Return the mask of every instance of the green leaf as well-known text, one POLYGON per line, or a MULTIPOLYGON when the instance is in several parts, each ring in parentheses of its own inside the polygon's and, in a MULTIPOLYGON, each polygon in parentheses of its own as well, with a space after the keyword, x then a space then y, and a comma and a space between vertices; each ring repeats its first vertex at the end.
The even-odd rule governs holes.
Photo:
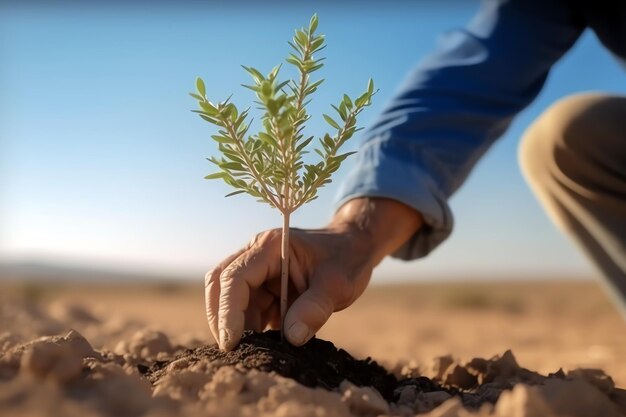
POLYGON ((298 52, 302 53, 302 49, 298 46, 293 43, 294 42, 288 41, 288 43, 292 48, 298 52))
POLYGON ((312 136, 311 136, 299 144, 298 145, 296 148, 296 152, 300 152, 301 151, 312 141, 314 137, 312 136))
POLYGON ((210 180, 213 179, 219 179, 224 178, 227 174, 223 172, 219 172, 211 174, 210 174, 204 177, 204 179, 210 180))
POLYGON ((225 150, 221 151, 223 152, 224 156, 234 162, 240 163, 243 164, 244 162, 244 160, 237 154, 233 152, 225 150))
POLYGON ((335 144, 330 135, 326 134, 323 139, 323 145, 324 143, 327 147, 332 149, 333 148, 335 144))
MULTIPOLYGON (((333 107, 341 117, 342 121, 345 121, 347 117, 346 111, 345 110, 342 105, 340 108, 339 108, 334 105, 331 104, 331 107, 333 107)), ((343 106, 343 103, 342 104, 343 106)))
POLYGON ((223 169, 235 170, 240 171, 244 171, 247 169, 242 166, 242 164, 235 162, 224 162, 219 164, 219 167, 223 169))
POLYGON ((311 45, 311 49, 315 52, 316 52, 321 48, 324 43, 325 39, 326 38, 322 35, 323 36, 319 36, 313 41, 311 45))
POLYGON ((245 191, 247 190, 239 190, 232 192, 224 196, 227 197, 228 197, 243 193, 247 192, 245 191))
POLYGON ((262 82, 260 88, 262 94, 267 97, 271 97, 273 92, 273 90, 272 83, 266 80, 262 82))
POLYGON ((259 138, 264 142, 274 147, 278 147, 278 145, 275 139, 270 135, 264 132, 259 132, 259 138))
POLYGON ((206 95, 206 91, 204 81, 199 77, 197 77, 196 82, 196 86, 197 90, 200 94, 200 95, 204 97, 206 95))
POLYGON ((318 26, 318 19, 317 14, 315 14, 311 17, 309 25, 309 33, 314 33, 318 26))
POLYGON ((325 119, 327 123, 336 129, 340 129, 340 127, 338 123, 336 121, 326 114, 323 114, 323 118, 325 119))
POLYGON ((215 119, 205 115, 206 114, 199 113, 199 116, 206 121, 215 125, 220 125, 220 124, 219 120, 215 119))
POLYGON ((219 143, 224 143, 226 144, 232 143, 236 142, 232 139, 228 137, 217 135, 213 135, 210 137, 219 143))
POLYGON ((356 153, 358 153, 355 151, 351 151, 353 152, 349 152, 339 155, 338 155, 334 158, 336 158, 338 162, 343 162, 347 157, 356 153))
POLYGON ((290 80, 288 80, 283 82, 282 82, 277 85, 276 86, 274 89, 275 93, 277 93, 281 91, 283 87, 285 87, 288 83, 289 85, 290 80))
POLYGON ((265 79, 263 75, 256 69, 252 67, 242 66, 242 68, 248 72, 259 85, 264 79, 265 79))
POLYGON ((278 77, 280 66, 274 67, 266 76, 253 67, 242 66, 255 82, 242 85, 255 92, 254 102, 263 113, 260 121, 262 132, 247 135, 254 120, 247 117, 249 109, 239 113, 238 108, 228 99, 217 104, 207 101, 204 81, 200 78, 196 79, 196 91, 189 94, 199 103, 199 110, 192 110, 205 120, 217 126, 217 132, 210 137, 217 142, 219 157, 210 157, 210 161, 222 171, 208 175, 207 179, 221 179, 235 189, 229 196, 246 193, 273 207, 291 212, 297 207, 316 198, 318 188, 331 182, 331 175, 352 152, 335 155, 338 150, 358 129, 356 119, 363 107, 370 105, 372 97, 376 92, 373 81, 369 80, 366 91, 353 101, 348 95, 344 94, 335 108, 342 120, 323 114, 324 119, 335 131, 334 136, 328 133, 319 138, 320 146, 310 146, 320 157, 315 164, 305 164, 303 157, 314 138, 304 134, 307 122, 310 118, 306 107, 324 80, 310 80, 310 74, 322 68, 324 59, 312 56, 325 48, 325 36, 313 34, 318 30, 318 16, 314 13, 307 26, 296 30, 290 46, 287 62, 297 67, 301 79, 281 81, 278 77), (285 186, 289 187, 291 197, 289 202, 283 202, 280 196, 285 186), (271 202, 277 196, 281 204, 271 202))
POLYGON ((210 115, 215 115, 219 112, 218 111, 211 103, 204 101, 200 101, 199 104, 202 109, 210 115))
POLYGON ((296 30, 296 34, 295 39, 297 44, 304 47, 305 46, 307 45, 307 40, 308 40, 307 36, 304 32, 300 30, 296 30))
POLYGON ((359 96, 355 101, 355 105, 357 108, 361 108, 365 106, 367 102, 367 98, 366 94, 359 96))
POLYGON ((299 68, 303 67, 302 66, 302 64, 300 60, 296 58, 292 57, 288 57, 287 59, 286 57, 286 62, 287 62, 299 68))
POLYGON ((354 106, 353 105, 352 101, 348 95, 344 94, 343 98, 343 102, 348 109, 350 109, 354 106))
POLYGON ((252 86, 244 84, 242 84, 240 85, 251 90, 257 92, 259 91, 259 88, 256 86, 252 86))
POLYGON ((370 78, 368 82, 368 89, 367 89, 370 96, 374 93, 374 83, 372 79, 370 78))
POLYGON ((321 68, 322 68, 324 64, 322 63, 315 65, 310 68, 309 68, 308 72, 312 73, 312 72, 316 71, 321 68))

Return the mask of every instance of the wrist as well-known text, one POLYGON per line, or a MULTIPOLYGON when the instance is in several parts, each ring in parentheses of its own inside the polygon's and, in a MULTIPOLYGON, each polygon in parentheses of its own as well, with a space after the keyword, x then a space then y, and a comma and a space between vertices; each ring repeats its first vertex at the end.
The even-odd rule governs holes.
POLYGON ((329 230, 349 236, 355 251, 365 254, 373 262, 373 266, 377 265, 385 257, 398 249, 422 227, 423 221, 421 214, 414 209, 398 201, 385 198, 364 197, 351 200, 340 207, 327 227, 329 230))

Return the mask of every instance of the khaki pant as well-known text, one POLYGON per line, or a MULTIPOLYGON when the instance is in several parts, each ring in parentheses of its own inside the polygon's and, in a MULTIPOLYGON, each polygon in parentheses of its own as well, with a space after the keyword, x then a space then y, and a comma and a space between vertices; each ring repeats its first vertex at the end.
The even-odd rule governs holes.
POLYGON ((626 97, 621 97, 596 94, 580 94, 563 99, 552 106, 534 122, 524 135, 520 148, 520 163, 526 179, 549 215, 559 228, 574 239, 586 252, 601 271, 610 293, 626 318, 626 97))

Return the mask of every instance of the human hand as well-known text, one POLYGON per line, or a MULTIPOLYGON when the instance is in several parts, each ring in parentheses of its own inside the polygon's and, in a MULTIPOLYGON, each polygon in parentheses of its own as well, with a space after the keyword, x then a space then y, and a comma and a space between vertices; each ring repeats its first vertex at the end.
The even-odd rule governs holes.
MULTIPOLYGON (((291 229, 289 275, 288 308, 283 329, 289 342, 298 346, 304 344, 317 332, 333 313, 349 306, 363 293, 369 281, 373 268, 387 255, 395 251, 424 224, 421 214, 400 202, 383 198, 356 198, 343 205, 326 228, 313 230, 291 229)), ((266 328, 280 328, 280 276, 281 230, 275 229, 257 235, 246 247, 227 258, 205 276, 206 312, 211 331, 221 349, 232 350, 238 343, 245 328, 260 331, 266 328)))
MULTIPOLYGON (((352 304, 364 291, 368 283, 374 266, 367 240, 363 239, 356 230, 347 227, 331 226, 327 228, 313 230, 291 229, 288 303, 289 307, 285 319, 284 328, 286 339, 296 347, 307 342, 326 322, 333 312, 341 310, 352 304)), ((244 248, 226 259, 205 276, 206 311, 211 331, 221 349, 230 350, 238 344, 244 329, 260 331, 266 328, 280 328, 280 303, 281 229, 274 229, 259 234, 244 248)))

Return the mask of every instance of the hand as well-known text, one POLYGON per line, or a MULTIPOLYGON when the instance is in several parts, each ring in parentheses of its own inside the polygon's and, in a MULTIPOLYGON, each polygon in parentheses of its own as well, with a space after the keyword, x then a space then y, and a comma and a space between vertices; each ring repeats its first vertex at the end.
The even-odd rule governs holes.
MULTIPOLYGON (((374 265, 365 241, 356 236, 355 232, 346 229, 329 227, 324 229, 312 230, 291 229, 290 239, 289 292, 289 308, 285 318, 285 334, 288 341, 297 346, 304 344, 317 332, 333 313, 349 306, 363 293, 369 281, 374 265)), ((245 248, 228 258, 206 275, 205 288, 207 315, 212 333, 222 349, 229 350, 236 346, 244 329, 260 331, 266 328, 280 328, 280 272, 281 232, 279 228, 258 234, 245 248)))
MULTIPOLYGON (((289 308, 285 318, 284 329, 287 340, 297 346, 304 344, 326 323, 332 313, 348 307, 364 292, 375 266, 388 254, 394 251, 412 235, 422 224, 421 216, 414 210, 393 200, 360 198, 348 202, 338 211, 330 225, 325 228, 312 230, 291 229, 290 239, 289 292, 289 308)), ((205 276, 206 311, 211 331, 221 349, 232 350, 238 343, 245 328, 260 331, 266 328, 280 328, 280 272, 281 232, 279 228, 258 234, 247 246, 226 259, 205 276)))

